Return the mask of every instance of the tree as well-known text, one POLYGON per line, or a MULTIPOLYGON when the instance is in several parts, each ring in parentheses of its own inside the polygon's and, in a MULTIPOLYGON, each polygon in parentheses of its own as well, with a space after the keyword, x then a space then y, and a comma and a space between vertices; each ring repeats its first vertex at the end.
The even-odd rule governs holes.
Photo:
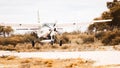
POLYGON ((12 31, 13 33, 13 30, 11 26, 5 26, 7 27, 3 26, 0 26, 0 33, 2 33, 5 38, 7 33, 8 37, 12 31))
POLYGON ((112 19, 111 12, 109 11, 104 11, 101 16, 102 19, 104 20, 108 19, 112 19))
POLYGON ((120 1, 114 0, 111 4, 113 5, 111 7, 107 7, 110 9, 111 15, 113 18, 112 22, 111 22, 110 26, 114 28, 112 29, 116 28, 120 28, 120 1))
POLYGON ((91 24, 90 26, 89 24, 88 31, 90 33, 92 33, 95 27, 95 24, 91 24))
POLYGON ((116 0, 113 0, 113 2, 107 2, 107 6, 109 10, 110 11, 104 11, 101 15, 101 17, 93 19, 96 20, 101 20, 112 19, 112 21, 110 22, 97 22, 92 24, 87 28, 91 30, 92 29, 93 31, 93 28, 97 28, 95 29, 100 31, 101 30, 107 29, 108 30, 112 30, 118 28, 116 29, 120 29, 120 1, 116 0), (93 25, 94 25, 94 26, 93 27, 93 25))
POLYGON ((7 26, 3 29, 5 29, 5 33, 9 36, 12 31, 13 33, 13 31, 12 27, 8 26, 7 26))
POLYGON ((0 35, 3 31, 3 26, 0 25, 0 35))

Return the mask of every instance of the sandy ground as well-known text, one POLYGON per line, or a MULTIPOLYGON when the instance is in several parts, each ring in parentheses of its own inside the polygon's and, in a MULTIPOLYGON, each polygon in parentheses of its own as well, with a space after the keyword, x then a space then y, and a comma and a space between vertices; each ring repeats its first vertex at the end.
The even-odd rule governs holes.
POLYGON ((120 54, 120 45, 116 45, 112 46, 108 45, 104 46, 103 44, 98 41, 94 42, 95 43, 83 44, 81 39, 78 39, 76 35, 74 37, 72 36, 70 37, 73 37, 71 42, 70 44, 64 44, 61 46, 60 46, 57 44, 52 45, 48 44, 40 45, 42 44, 36 43, 34 47, 32 47, 31 43, 18 43, 15 47, 12 45, 8 45, 6 46, 0 45, 0 50, 4 50, 5 51, 0 51, 0 68, 120 68, 120 58, 119 60, 120 54), (73 38, 76 37, 75 39, 73 38))
POLYGON ((18 44, 14 47, 13 45, 4 46, 0 45, 0 49, 5 51, 0 51, 0 57, 1 55, 0 62, 0 68, 120 68, 120 58, 119 60, 120 54, 120 45, 110 46, 105 46, 102 44, 97 42, 97 43, 84 44, 78 43, 80 44, 71 43, 73 44, 65 44, 62 46, 57 45, 59 44, 54 44, 53 46, 49 44, 42 45, 38 44, 36 44, 33 48, 32 45, 28 43, 29 44, 18 44), (81 62, 83 63, 78 63, 81 62), (79 60, 80 59, 82 60, 79 60))
MULTIPOLYGON (((10 64, 12 64, 13 63, 13 66, 14 66, 14 63, 16 63, 17 62, 18 64, 17 65, 18 65, 18 68, 19 68, 19 62, 22 62, 23 59, 26 60, 28 59, 31 60, 32 59, 32 60, 37 60, 35 58, 43 58, 43 60, 49 59, 53 61, 58 62, 58 63, 64 63, 62 62, 64 60, 64 62, 66 62, 66 64, 68 64, 68 66, 69 66, 69 64, 71 64, 71 63, 75 63, 76 66, 78 66, 78 67, 75 68, 79 68, 79 66, 80 64, 77 64, 78 62, 76 62, 77 61, 79 60, 75 58, 83 58, 81 59, 81 62, 84 62, 84 64, 82 65, 83 67, 84 68, 84 64, 86 65, 85 68, 87 67, 90 68, 89 66, 91 66, 91 68, 96 67, 97 68, 97 67, 101 67, 101 68, 105 67, 106 68, 106 66, 109 68, 110 67, 110 68, 117 68, 118 67, 119 68, 120 67, 120 60, 119 57, 120 57, 120 51, 84 51, 84 52, 19 52, 19 53, 18 52, 11 52, 11 51, 0 51, 0 55, 1 57, 4 57, 4 56, 16 56, 19 57, 19 59, 18 58, 16 60, 20 60, 20 61, 16 61, 14 60, 14 61, 11 61, 11 63, 10 64), (67 59, 70 60, 70 62, 67 61, 65 61, 65 58, 67 60, 67 59), (90 65, 89 65, 89 62, 91 62, 90 65), (59 59, 60 61, 57 61, 59 59), (27 59, 24 58, 27 58, 27 59), (75 62, 72 61, 75 61, 75 62), (33 59, 32 58, 33 58, 33 59), (86 64, 87 64, 87 65, 86 64)), ((7 57, 7 60, 6 59, 1 59, 1 61, 5 61, 6 60, 7 61, 8 59, 12 59, 10 57, 7 57)), ((53 64, 51 68, 54 68, 55 65, 57 64, 53 64)), ((3 66, 7 64, 4 62, 5 64, 2 64, 2 62, 1 63, 2 64, 1 66, 3 66)), ((28 67, 28 68, 32 68, 32 66, 28 67)), ((63 67, 66 67, 67 68, 66 65, 65 66, 63 65, 63 67)), ((43 68, 45 68, 45 66, 43 65, 43 68)), ((28 62, 28 61, 25 61, 25 62, 28 62)), ((71 67, 71 68, 74 68, 74 67, 71 67)), ((31 65, 30 63, 28 64, 31 65)), ((43 61, 41 61, 42 63, 43 61)), ((40 64, 38 63, 38 65, 40 64)), ((58 68, 59 66, 57 67, 58 68)), ((70 68, 70 67, 67 67, 70 68)), ((12 58, 13 59, 13 58, 12 58)), ((39 60, 38 61, 39 61, 39 60)), ((29 61, 30 62, 30 61, 29 61)), ((35 61, 36 62, 36 61, 35 61)), ((33 65, 34 66, 34 65, 33 65)), ((38 68, 39 68, 39 67, 38 68)), ((40 68, 41 68, 41 67, 40 68)))
POLYGON ((1 44, 0 49, 5 51, 0 51, 0 57, 1 55, 0 62, 0 68, 120 68, 120 58, 119 60, 120 54, 120 45, 110 46, 104 46, 100 43, 82 44, 74 44, 76 43, 69 44, 65 44, 62 46, 57 45, 59 44, 54 44, 53 46, 49 44, 42 45, 38 44, 35 45, 35 47, 32 47, 31 44, 27 43, 29 44, 19 44, 14 47, 13 45, 3 46, 1 44), (83 63, 78 63, 81 62, 83 63))
POLYGON ((7 57, 1 57, 0 60, 1 60, 0 63, 1 63, 0 68, 71 68, 80 67, 85 68, 89 66, 92 67, 94 66, 91 66, 93 62, 91 61, 84 60, 79 58, 75 59, 61 59, 63 60, 59 59, 48 59, 34 58, 18 58, 13 56, 9 56, 7 57))

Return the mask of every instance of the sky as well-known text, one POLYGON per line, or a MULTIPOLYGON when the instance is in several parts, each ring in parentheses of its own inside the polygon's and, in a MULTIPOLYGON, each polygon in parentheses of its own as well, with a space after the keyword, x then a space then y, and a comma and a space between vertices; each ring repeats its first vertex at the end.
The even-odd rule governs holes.
POLYGON ((106 2, 109 1, 113 1, 111 0, 0 0, 0 24, 1 22, 4 23, 37 23, 38 21, 38 12, 39 10, 40 23, 55 23, 53 22, 61 23, 75 23, 73 22, 77 23, 88 22, 92 21, 95 17, 100 17, 101 13, 107 10, 108 10, 106 6, 106 2))

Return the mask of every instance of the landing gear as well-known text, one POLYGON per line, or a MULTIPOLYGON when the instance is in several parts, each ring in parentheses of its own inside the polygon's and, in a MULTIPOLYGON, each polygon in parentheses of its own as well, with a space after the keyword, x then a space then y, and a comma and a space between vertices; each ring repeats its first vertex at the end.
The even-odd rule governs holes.
POLYGON ((62 40, 60 40, 59 45, 62 46, 63 42, 62 44, 62 40))
POLYGON ((32 47, 36 46, 35 45, 35 44, 34 40, 31 41, 32 47))
POLYGON ((54 43, 54 41, 51 41, 51 45, 55 44, 54 43))

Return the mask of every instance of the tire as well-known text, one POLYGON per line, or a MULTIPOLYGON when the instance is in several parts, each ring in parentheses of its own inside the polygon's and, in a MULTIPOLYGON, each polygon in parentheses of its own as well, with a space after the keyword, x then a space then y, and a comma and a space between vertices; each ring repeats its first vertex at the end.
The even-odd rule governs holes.
POLYGON ((54 41, 51 41, 51 45, 55 44, 54 43, 54 41))
POLYGON ((35 45, 35 44, 34 40, 31 41, 32 47, 36 46, 35 45))
POLYGON ((60 40, 59 45, 60 46, 62 46, 63 42, 62 44, 62 40, 60 40))

